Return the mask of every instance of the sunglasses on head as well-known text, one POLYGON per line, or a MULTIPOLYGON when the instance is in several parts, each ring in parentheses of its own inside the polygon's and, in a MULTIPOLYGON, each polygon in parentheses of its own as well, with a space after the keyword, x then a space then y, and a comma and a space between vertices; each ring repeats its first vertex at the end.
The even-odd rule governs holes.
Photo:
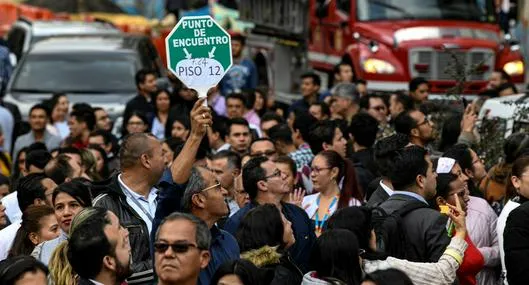
POLYGON ((172 250, 172 251, 176 253, 184 253, 188 252, 191 247, 193 247, 199 249, 198 246, 190 243, 173 243, 173 244, 162 242, 157 242, 155 243, 154 244, 154 250, 158 253, 165 253, 170 246, 172 250))

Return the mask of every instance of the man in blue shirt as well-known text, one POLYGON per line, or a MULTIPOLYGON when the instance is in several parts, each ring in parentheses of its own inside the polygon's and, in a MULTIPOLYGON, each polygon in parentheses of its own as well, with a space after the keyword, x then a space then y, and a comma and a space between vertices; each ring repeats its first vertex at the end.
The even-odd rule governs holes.
POLYGON ((198 284, 207 285, 220 265, 228 261, 239 259, 240 253, 238 244, 234 237, 229 233, 218 228, 216 224, 220 219, 229 215, 229 208, 227 203, 228 191, 223 188, 215 175, 210 170, 200 167, 193 167, 186 189, 183 196, 182 206, 184 211, 188 212, 205 221, 209 228, 212 236, 212 242, 210 248, 211 258, 207 267, 201 271, 198 284))
POLYGON ((308 216, 304 210, 292 204, 281 202, 283 196, 290 191, 287 183, 285 174, 280 171, 273 162, 266 157, 261 157, 252 158, 243 168, 243 185, 250 198, 251 202, 236 213, 226 222, 224 229, 230 233, 235 234, 244 215, 253 208, 257 206, 269 203, 277 206, 291 223, 296 241, 289 251, 296 264, 305 272, 308 270, 308 261, 311 250, 316 238, 308 216))
MULTIPOLYGON (((238 259, 240 254, 237 242, 233 236, 227 232, 219 229, 216 225, 217 221, 229 214, 229 210, 226 202, 228 191, 222 188, 215 175, 210 170, 200 167, 192 167, 201 141, 211 123, 211 116, 208 108, 202 106, 203 99, 199 99, 190 114, 191 122, 191 134, 180 153, 175 160, 170 170, 166 170, 159 184, 161 189, 158 199, 158 203, 153 223, 152 234, 156 232, 162 220, 174 212, 188 212, 204 221, 210 230, 212 238, 210 249, 211 258, 207 267, 200 272, 198 284, 205 285, 209 284, 212 277, 219 266, 227 261, 238 259)), ((153 234, 150 239, 155 240, 153 234)))
POLYGON ((256 66, 252 60, 243 56, 243 52, 245 45, 246 38, 240 34, 234 34, 231 39, 231 46, 232 50, 233 64, 227 72, 220 83, 221 94, 226 96, 232 93, 239 93, 244 90, 249 89, 256 89, 258 82, 258 75, 256 66))

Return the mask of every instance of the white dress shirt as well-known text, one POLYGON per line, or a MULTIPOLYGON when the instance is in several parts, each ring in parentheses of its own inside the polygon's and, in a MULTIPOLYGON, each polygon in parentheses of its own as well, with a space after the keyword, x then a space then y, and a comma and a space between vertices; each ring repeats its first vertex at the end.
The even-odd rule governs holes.
POLYGON ((133 209, 145 222, 147 226, 150 234, 152 230, 152 222, 151 218, 154 218, 156 210, 157 204, 157 188, 152 188, 147 198, 135 192, 125 185, 121 178, 121 173, 118 176, 118 181, 123 190, 127 198, 126 199, 127 202, 133 209), (136 202, 132 201, 133 198, 136 202))

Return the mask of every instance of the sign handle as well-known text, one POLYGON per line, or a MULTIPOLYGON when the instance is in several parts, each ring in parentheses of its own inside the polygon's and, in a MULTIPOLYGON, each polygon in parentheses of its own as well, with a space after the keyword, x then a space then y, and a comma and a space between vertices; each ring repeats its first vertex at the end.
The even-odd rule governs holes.
MULTIPOLYGON (((207 96, 208 92, 211 87, 199 87, 194 89, 198 92, 198 98, 207 98, 207 96)), ((208 103, 207 100, 208 99, 204 100, 203 105, 204 107, 208 107, 208 103)))

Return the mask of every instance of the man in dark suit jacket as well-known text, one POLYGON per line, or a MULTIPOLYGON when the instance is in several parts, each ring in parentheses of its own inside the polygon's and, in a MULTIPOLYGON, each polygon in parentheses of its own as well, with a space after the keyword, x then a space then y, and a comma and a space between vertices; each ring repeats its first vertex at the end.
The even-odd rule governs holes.
POLYGON ((405 147, 409 142, 408 137, 402 134, 396 134, 385 138, 377 142, 374 147, 373 150, 375 160, 379 173, 383 176, 372 181, 369 185, 368 189, 376 189, 373 191, 367 191, 368 195, 367 200, 368 198, 367 207, 376 207, 388 199, 393 193, 393 186, 389 177, 390 173, 393 168, 393 162, 396 152, 397 151, 405 147))
POLYGON ((436 175, 430 158, 428 153, 424 148, 417 146, 410 146, 396 152, 395 158, 393 163, 394 167, 390 174, 390 179, 395 189, 403 189, 400 191, 394 191, 392 196, 379 206, 389 215, 398 210, 418 201, 424 203, 424 207, 416 209, 403 216, 401 225, 402 227, 401 232, 405 233, 406 243, 407 248, 405 256, 394 256, 397 258, 402 258, 416 262, 436 262, 441 256, 450 242, 446 229, 447 218, 442 215, 437 211, 430 208, 427 201, 435 197, 436 191, 436 175))

